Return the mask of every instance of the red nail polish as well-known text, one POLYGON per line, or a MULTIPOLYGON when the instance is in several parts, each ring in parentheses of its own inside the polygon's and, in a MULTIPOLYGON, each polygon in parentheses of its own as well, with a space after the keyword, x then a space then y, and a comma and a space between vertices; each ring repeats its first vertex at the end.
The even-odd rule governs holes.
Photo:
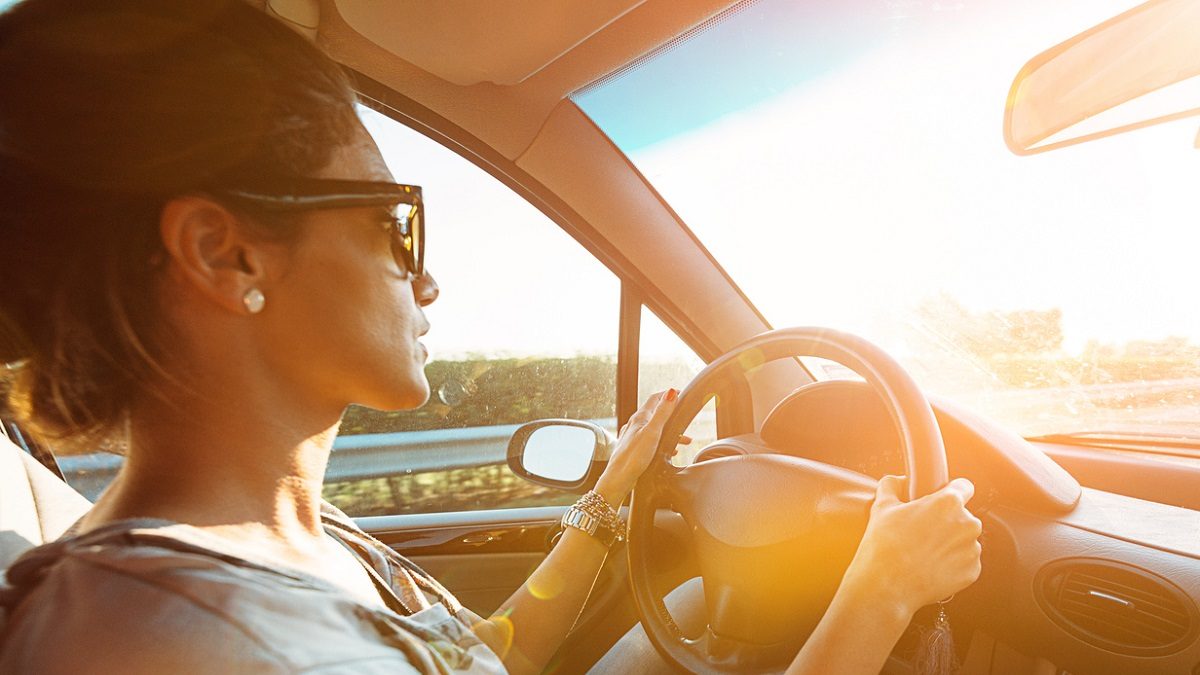
POLYGON ((668 391, 665 397, 668 402, 673 401, 677 398, 678 394, 677 390, 671 387, 668 391))

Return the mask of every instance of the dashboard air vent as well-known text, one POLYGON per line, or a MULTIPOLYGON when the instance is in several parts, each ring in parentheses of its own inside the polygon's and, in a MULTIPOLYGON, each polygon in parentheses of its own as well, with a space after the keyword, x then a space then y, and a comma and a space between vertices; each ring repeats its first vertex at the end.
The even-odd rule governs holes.
POLYGON ((1134 567, 1108 561, 1089 559, 1061 560, 1044 568, 1038 575, 1038 600, 1051 619, 1062 628, 1085 642, 1118 653, 1134 656, 1162 655, 1178 651, 1191 642, 1197 626, 1196 609, 1187 596, 1165 579, 1134 567))

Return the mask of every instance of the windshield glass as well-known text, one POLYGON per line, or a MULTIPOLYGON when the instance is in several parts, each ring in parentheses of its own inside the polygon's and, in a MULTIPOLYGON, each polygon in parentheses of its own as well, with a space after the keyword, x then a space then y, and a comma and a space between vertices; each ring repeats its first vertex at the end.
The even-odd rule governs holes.
MULTIPOLYGON (((824 325, 861 334, 891 351, 930 392, 958 400, 1026 435, 1101 432, 1200 437, 1200 310, 1197 306, 1195 191, 1200 182, 1194 118, 1022 158, 1008 151, 1002 131, 1007 94, 1019 69, 1034 55, 1138 4, 1127 0, 1018 1, 982 3, 763 0, 749 5, 576 95, 574 100, 618 144, 775 326, 824 325)), ((815 368, 817 377, 841 376, 837 368, 815 368)))

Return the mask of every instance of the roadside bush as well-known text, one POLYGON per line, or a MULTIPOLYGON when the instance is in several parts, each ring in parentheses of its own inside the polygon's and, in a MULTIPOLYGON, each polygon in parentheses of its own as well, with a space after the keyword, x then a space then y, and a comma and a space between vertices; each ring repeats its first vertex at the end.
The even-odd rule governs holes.
POLYGON ((607 418, 615 416, 615 361, 612 357, 594 356, 579 356, 568 358, 490 359, 481 357, 454 361, 433 361, 425 369, 433 393, 425 405, 413 411, 384 412, 355 406, 348 410, 343 420, 341 435, 472 427, 522 423, 536 419, 561 417, 579 419, 607 418))

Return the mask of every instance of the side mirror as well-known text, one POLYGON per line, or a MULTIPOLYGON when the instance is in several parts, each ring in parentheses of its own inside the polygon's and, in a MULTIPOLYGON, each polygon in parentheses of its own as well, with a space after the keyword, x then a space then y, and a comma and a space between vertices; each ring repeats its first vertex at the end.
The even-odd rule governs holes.
POLYGON ((508 447, 507 463, 515 474, 533 483, 577 493, 584 493, 595 485, 610 456, 611 450, 611 437, 605 429, 593 423, 566 419, 550 419, 526 423, 514 432, 508 447))

